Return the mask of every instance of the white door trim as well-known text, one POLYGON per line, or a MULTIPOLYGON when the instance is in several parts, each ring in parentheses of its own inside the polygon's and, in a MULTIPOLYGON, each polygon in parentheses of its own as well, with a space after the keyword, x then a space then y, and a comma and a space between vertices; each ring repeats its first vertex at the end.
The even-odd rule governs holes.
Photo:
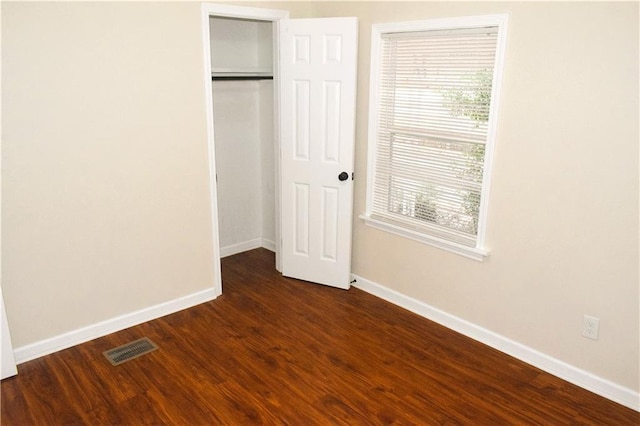
POLYGON ((0 331, 1 345, 0 355, 1 363, 0 379, 4 379, 16 375, 17 371, 16 362, 9 329, 5 308, 1 288, 0 291, 0 317, 1 327, 0 331))
POLYGON ((209 29, 209 18, 213 16, 270 21, 274 23, 273 37, 274 62, 274 149, 276 225, 275 234, 276 269, 281 270, 280 261, 280 173, 279 154, 280 150, 279 131, 279 118, 280 104, 278 94, 277 66, 278 62, 278 20, 289 18, 289 11, 238 6, 209 3, 203 3, 201 7, 201 18, 204 67, 204 81, 206 113, 210 191, 211 205, 212 240, 214 257, 214 290, 217 296, 222 294, 222 286, 220 262, 221 257, 218 222, 218 207, 216 177, 214 131, 213 100, 211 74, 211 51, 209 29))

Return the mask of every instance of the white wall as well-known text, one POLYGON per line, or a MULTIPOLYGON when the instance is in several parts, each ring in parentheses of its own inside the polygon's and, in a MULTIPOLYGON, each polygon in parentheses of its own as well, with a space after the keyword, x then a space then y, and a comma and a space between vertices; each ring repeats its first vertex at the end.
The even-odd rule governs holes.
POLYGON ((214 106, 214 126, 217 174, 218 178, 218 207, 220 234, 220 247, 226 248, 258 239, 267 238, 273 242, 274 213, 273 170, 273 140, 269 118, 273 119, 271 98, 272 82, 256 81, 217 81, 213 83, 214 106))
POLYGON ((276 241, 275 221, 275 203, 276 199, 275 182, 275 177, 276 171, 274 166, 275 160, 274 119, 274 85, 272 81, 263 81, 259 86, 259 99, 260 117, 259 130, 260 134, 261 172, 261 188, 262 202, 261 229, 262 237, 271 248, 276 241))
POLYGON ((254 21, 229 18, 210 17, 210 39, 212 51, 211 62, 214 69, 220 67, 224 68, 249 69, 263 69, 270 70, 272 66, 272 24, 268 21, 254 21))
MULTIPOLYGON (((217 177, 220 244, 223 256, 259 246, 266 240, 267 246, 272 247, 275 237, 274 145, 273 82, 269 80, 213 81, 214 127, 217 177)), ((210 18, 211 56, 212 69, 226 72, 260 70, 272 70, 272 23, 223 18, 210 18)))

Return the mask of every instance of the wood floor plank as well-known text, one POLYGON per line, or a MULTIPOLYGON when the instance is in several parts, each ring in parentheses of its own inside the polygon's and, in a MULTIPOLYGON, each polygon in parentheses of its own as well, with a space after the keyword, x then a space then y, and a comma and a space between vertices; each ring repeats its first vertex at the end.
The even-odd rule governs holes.
POLYGON ((285 278, 275 271, 273 254, 261 248, 226 258, 222 262, 224 292, 219 299, 20 365, 18 376, 1 381, 1 425, 130 425, 161 424, 180 425, 219 424, 313 425, 392 424, 438 425, 443 424, 478 425, 514 424, 521 425, 639 425, 640 414, 561 380, 513 358, 355 288, 345 291, 285 278), (102 352, 145 336, 157 343, 160 349, 115 367, 108 363, 102 352))

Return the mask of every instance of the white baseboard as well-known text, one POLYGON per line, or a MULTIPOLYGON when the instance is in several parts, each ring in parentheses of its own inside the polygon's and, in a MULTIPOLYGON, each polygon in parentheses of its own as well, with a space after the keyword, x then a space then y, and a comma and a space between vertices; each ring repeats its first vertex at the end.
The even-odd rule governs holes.
POLYGON ((531 348, 486 329, 395 291, 362 277, 353 274, 351 278, 356 280, 353 286, 390 302, 419 315, 516 358, 560 378, 613 401, 640 412, 640 394, 632 390, 592 374, 531 348))
POLYGON ((222 258, 240 253, 257 248, 262 247, 263 242, 263 238, 258 238, 250 240, 244 242, 226 246, 220 248, 220 257, 222 258))
POLYGON ((272 241, 265 238, 262 238, 262 247, 270 251, 275 252, 276 248, 276 246, 275 242, 272 241))
POLYGON ((23 363, 94 339, 115 332, 203 303, 213 300, 219 296, 215 289, 211 288, 137 311, 120 316, 60 335, 24 346, 16 348, 14 352, 17 364, 23 363))
POLYGON ((275 244, 274 242, 264 238, 258 238, 223 247, 220 250, 220 257, 222 258, 258 248, 264 248, 271 251, 275 251, 275 244))

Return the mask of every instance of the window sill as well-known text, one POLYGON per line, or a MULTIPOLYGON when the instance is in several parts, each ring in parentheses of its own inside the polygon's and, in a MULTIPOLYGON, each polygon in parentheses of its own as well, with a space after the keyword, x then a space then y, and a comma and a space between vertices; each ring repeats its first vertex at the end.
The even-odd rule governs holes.
POLYGON ((489 256, 489 251, 487 250, 464 246, 463 245, 426 235, 420 232, 404 228, 379 219, 375 219, 365 214, 358 216, 364 221, 366 225, 425 244, 435 247, 478 261, 482 262, 485 258, 489 256))

